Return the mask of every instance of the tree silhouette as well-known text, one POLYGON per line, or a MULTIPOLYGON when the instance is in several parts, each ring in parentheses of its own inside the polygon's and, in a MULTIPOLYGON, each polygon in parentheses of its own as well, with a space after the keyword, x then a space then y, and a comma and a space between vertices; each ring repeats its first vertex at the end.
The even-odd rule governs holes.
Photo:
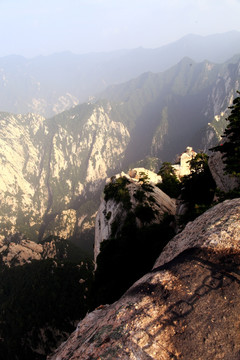
MULTIPOLYGON (((224 139, 223 143, 217 146, 210 149, 212 151, 220 151, 222 154, 222 158, 225 165, 225 172, 233 176, 240 177, 240 96, 239 96, 233 100, 233 105, 228 109, 231 109, 231 113, 226 120, 229 122, 224 132, 223 139, 224 139)), ((240 93, 238 90, 237 92, 239 95, 240 93)))
POLYGON ((173 198, 177 198, 179 196, 180 192, 181 186, 180 182, 177 177, 171 163, 169 162, 164 162, 161 167, 158 173, 162 178, 162 182, 156 185, 160 188, 160 189, 168 195, 173 198))

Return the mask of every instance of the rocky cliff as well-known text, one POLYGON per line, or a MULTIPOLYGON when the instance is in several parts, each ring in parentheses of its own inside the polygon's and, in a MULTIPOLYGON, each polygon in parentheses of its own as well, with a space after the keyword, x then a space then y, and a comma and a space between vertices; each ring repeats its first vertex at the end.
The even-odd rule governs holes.
POLYGON ((219 188, 222 191, 226 193, 230 191, 239 186, 239 182, 237 178, 236 177, 232 177, 228 174, 226 174, 224 170, 225 166, 222 160, 222 154, 219 152, 215 152, 210 155, 208 163, 211 172, 218 189, 219 188))
POLYGON ((115 103, 112 113, 125 114, 122 120, 130 129, 134 128, 127 151, 127 155, 131 161, 143 159, 147 154, 165 161, 173 161, 174 157, 190 144, 196 150, 201 149, 207 152, 209 148, 218 142, 226 125, 225 119, 228 113, 228 109, 239 87, 240 75, 239 57, 237 56, 223 64, 219 65, 206 60, 201 63, 195 63, 191 58, 184 58, 175 66, 162 73, 156 74, 146 73, 135 79, 123 84, 109 87, 101 96, 101 98, 108 99, 115 103), (179 139, 181 139, 181 148, 178 147, 179 139), (133 119, 133 110, 137 116, 133 119), (136 154, 134 159, 133 154, 136 154))
POLYGON ((117 180, 122 178, 127 179, 125 189, 128 193, 130 206, 126 208, 120 198, 118 199, 112 197, 105 196, 105 200, 102 200, 96 216, 95 231, 94 254, 95 263, 100 250, 100 246, 102 242, 111 238, 118 236, 125 222, 130 211, 136 214, 135 216, 138 227, 142 227, 147 217, 143 219, 141 215, 139 215, 139 209, 145 210, 150 209, 153 215, 152 219, 149 219, 148 224, 160 224, 165 215, 174 215, 176 210, 176 204, 174 199, 172 199, 157 187, 156 184, 160 180, 160 176, 143 168, 139 169, 132 169, 129 175, 122 172, 121 176, 114 176, 106 186, 105 191, 105 195, 107 195, 107 190, 112 184, 116 184, 117 180))
MULTIPOLYGON (((9 268, 13 266, 21 266, 25 264, 29 264, 36 260, 41 260, 52 259, 64 261, 72 261, 70 254, 72 250, 72 244, 65 240, 60 238, 51 236, 45 240, 40 243, 35 242, 25 238, 20 234, 15 233, 13 236, 9 236, 2 240, 0 240, 0 262, 2 266, 6 266, 9 268)), ((76 252, 76 256, 78 256, 78 262, 82 258, 79 254, 80 251, 74 247, 74 251, 76 252)))
POLYGON ((239 321, 240 305, 239 269, 240 263, 240 227, 240 199, 226 201, 212 208, 188 225, 183 232, 175 237, 167 246, 156 263, 153 270, 137 281, 115 304, 103 306, 88 315, 79 323, 77 328, 67 341, 60 346, 53 355, 48 357, 49 360, 98 359, 139 359, 144 360, 155 359, 195 359, 200 360, 225 359, 238 360, 240 353, 239 321))
POLYGON ((70 121, 64 122, 54 120, 48 121, 41 117, 33 114, 23 115, 15 115, 1 112, 0 131, 0 151, 1 155, 0 160, 1 173, 0 178, 1 207, 0 218, 1 228, 0 235, 2 239, 11 233, 20 232, 33 240, 41 239, 49 234, 70 237, 86 222, 86 214, 91 216, 98 204, 89 201, 86 209, 86 193, 95 195, 102 183, 109 174, 109 169, 116 169, 121 163, 124 151, 129 140, 129 133, 122 123, 111 121, 105 108, 86 105, 85 119, 78 113, 72 116, 70 121))
POLYGON ((21 232, 31 240, 40 240, 49 235, 57 235, 67 238, 71 238, 78 242, 80 237, 86 251, 91 252, 92 248, 89 238, 93 238, 94 217, 99 205, 100 194, 106 179, 123 169, 133 168, 138 161, 152 157, 165 161, 170 161, 190 143, 196 151, 204 146, 200 140, 209 128, 214 129, 214 134, 204 140, 205 148, 217 140, 225 124, 224 115, 240 82, 239 57, 235 57, 223 65, 212 64, 208 61, 198 64, 187 58, 166 72, 158 74, 147 73, 127 83, 111 87, 99 96, 98 102, 81 104, 48 120, 35 114, 19 115, 0 113, 0 198, 1 202, 0 219, 1 228, 0 233, 1 238, 16 232, 21 232))
POLYGON ((233 60, 233 64, 227 64, 219 71, 216 82, 213 87, 208 97, 208 104, 206 108, 206 115, 211 116, 212 120, 208 123, 205 129, 205 132, 202 138, 202 144, 201 148, 206 152, 208 152, 209 148, 213 147, 215 143, 219 142, 226 126, 226 119, 229 114, 229 106, 231 106, 234 98, 236 97, 236 92, 239 87, 239 80, 237 80, 240 73, 240 64, 233 60))

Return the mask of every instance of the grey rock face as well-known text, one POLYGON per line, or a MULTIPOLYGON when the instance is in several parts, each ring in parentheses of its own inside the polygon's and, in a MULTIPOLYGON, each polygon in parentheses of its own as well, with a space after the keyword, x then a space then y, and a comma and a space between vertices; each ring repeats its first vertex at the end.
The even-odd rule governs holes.
POLYGON ((162 265, 171 260, 186 249, 193 247, 209 248, 213 248, 219 251, 224 250, 232 250, 238 252, 240 251, 240 221, 239 223, 240 215, 240 199, 234 199, 232 200, 227 200, 210 209, 193 221, 188 223, 183 231, 172 239, 166 246, 154 265, 154 268, 162 265))
POLYGON ((209 158, 208 164, 212 175, 216 184, 219 189, 225 192, 228 192, 232 190, 239 185, 239 183, 237 179, 227 174, 225 174, 224 169, 224 164, 222 160, 222 154, 219 152, 214 152, 209 158))
POLYGON ((120 300, 111 305, 104 306, 87 315, 79 324, 76 330, 67 341, 60 346, 53 355, 48 357, 49 360, 125 359, 145 360, 154 359, 169 360, 174 358, 187 360, 238 359, 240 354, 239 328, 240 302, 239 272, 240 268, 240 199, 235 199, 230 201, 226 201, 209 210, 187 226, 183 232, 175 237, 167 246, 156 263, 153 271, 145 275, 130 288, 120 300))
MULTIPOLYGON (((171 198, 151 182, 150 181, 151 192, 143 190, 141 182, 137 180, 128 177, 129 181, 127 188, 129 192, 132 209, 130 210, 134 211, 138 205, 143 205, 150 206, 155 213, 155 217, 150 223, 159 223, 162 221, 164 214, 175 215, 176 207, 175 200, 171 198), (142 192, 144 194, 144 200, 140 201, 135 197, 138 191, 142 192)), ((96 217, 95 230, 94 256, 95 262, 100 250, 100 246, 101 242, 110 238, 111 236, 111 230, 112 224, 117 223, 118 231, 121 229, 128 213, 121 202, 117 203, 114 199, 109 199, 108 201, 102 200, 96 217)), ((138 226, 141 227, 142 225, 141 221, 136 218, 138 226)), ((157 178, 157 174, 152 173, 152 178, 157 178)), ((143 172, 148 170, 141 169, 143 172)))
MULTIPOLYGON (((43 244, 37 243, 28 239, 24 238, 19 234, 14 235, 0 241, 0 259, 1 263, 9 267, 19 265, 23 265, 27 263, 31 263, 33 260, 56 259, 58 250, 57 249, 57 243, 53 240, 45 241, 43 244)), ((67 249, 68 245, 66 242, 63 256, 67 257, 67 249)))
POLYGON ((120 166, 130 136, 127 129, 122 123, 113 121, 109 118, 107 109, 100 106, 87 106, 84 120, 77 112, 65 118, 67 124, 56 120, 48 121, 40 116, 34 114, 16 115, 5 113, 0 113, 0 199, 1 203, 0 220, 1 225, 0 232, 0 240, 10 234, 21 232, 32 240, 39 240, 48 235, 56 235, 66 238, 70 237, 83 226, 81 218, 87 215, 91 216, 97 208, 97 204, 88 211, 79 208, 86 200, 86 193, 93 194, 99 192, 102 184, 107 177, 110 170, 114 171, 116 165, 120 166))
MULTIPOLYGON (((104 100, 85 103, 47 120, 40 116, 32 114, 16 115, 5 113, 0 113, 0 199, 1 203, 0 220, 0 238, 12 233, 21 232, 31 239, 41 239, 49 235, 80 238, 83 227, 94 228, 94 219, 90 217, 97 211, 100 192, 107 177, 111 176, 122 168, 151 155, 164 161, 171 160, 182 148, 182 144, 190 138, 201 138, 196 136, 209 122, 213 126, 218 137, 222 129, 221 121, 234 96, 235 91, 238 87, 240 74, 239 57, 224 65, 211 64, 208 60, 200 64, 195 64, 189 59, 184 59, 177 65, 163 73, 157 74, 148 73, 125 84, 111 87, 102 96, 104 100)), ((27 109, 31 111, 39 110, 41 103, 37 95, 35 106, 27 109)), ((69 105, 76 103, 69 94, 69 105)), ((66 99, 59 94, 64 108, 66 99)), ((198 140, 194 147, 199 148, 198 140)), ((55 111, 59 111, 61 107, 56 107, 55 111)))

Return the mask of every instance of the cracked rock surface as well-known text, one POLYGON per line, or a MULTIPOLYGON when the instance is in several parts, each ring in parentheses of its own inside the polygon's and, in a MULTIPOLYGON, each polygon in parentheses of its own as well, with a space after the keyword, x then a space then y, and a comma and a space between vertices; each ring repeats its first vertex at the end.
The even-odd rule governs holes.
POLYGON ((47 359, 56 360, 73 360, 122 359, 149 360, 182 359, 209 360, 215 359, 236 360, 240 358, 240 271, 239 236, 240 198, 221 203, 199 217, 187 227, 168 244, 152 271, 144 276, 131 287, 118 301, 111 305, 102 306, 86 316, 79 324, 75 332, 47 359), (224 238, 223 234, 228 232, 229 236, 224 238))

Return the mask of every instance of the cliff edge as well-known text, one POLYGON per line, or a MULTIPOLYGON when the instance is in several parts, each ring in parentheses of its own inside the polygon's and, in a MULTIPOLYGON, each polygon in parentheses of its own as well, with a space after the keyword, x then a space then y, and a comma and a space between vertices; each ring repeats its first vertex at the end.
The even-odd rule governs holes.
POLYGON ((166 214, 171 215, 175 215, 176 209, 176 201, 168 196, 155 185, 162 179, 158 175, 143 168, 129 171, 130 175, 122 173, 111 178, 105 187, 104 191, 105 193, 97 213, 95 224, 94 258, 95 262, 100 251, 100 246, 103 241, 116 237, 123 227, 129 213, 133 211, 136 221, 137 228, 141 228, 145 222, 149 224, 160 224, 166 214), (150 216, 152 212, 152 217, 150 216))
POLYGON ((111 305, 104 306, 87 315, 78 325, 77 329, 70 337, 67 342, 63 343, 48 360, 127 359, 143 360, 156 359, 167 360, 171 359, 198 360, 227 359, 236 360, 240 358, 240 336, 239 332, 240 296, 240 198, 221 203, 209 210, 187 226, 183 232, 172 239, 157 261, 153 270, 144 276, 138 281, 116 302, 111 305))

